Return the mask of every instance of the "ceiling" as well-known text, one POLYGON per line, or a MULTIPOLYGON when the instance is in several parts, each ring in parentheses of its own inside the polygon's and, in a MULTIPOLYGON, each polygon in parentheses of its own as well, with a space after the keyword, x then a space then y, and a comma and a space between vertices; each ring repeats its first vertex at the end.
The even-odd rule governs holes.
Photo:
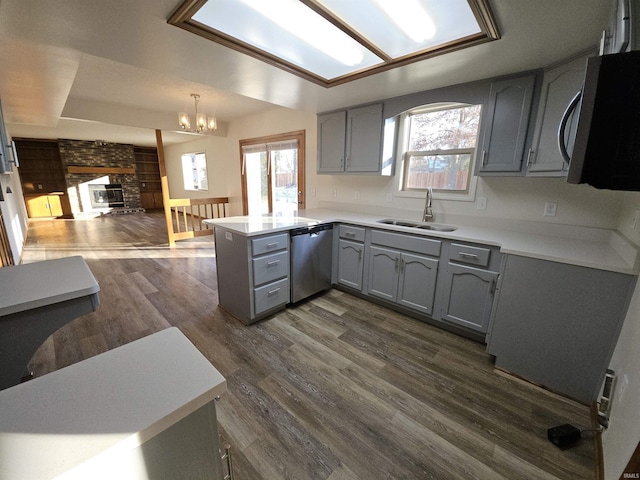
POLYGON ((323 87, 256 59, 167 24, 167 20, 182 0, 113 0, 97 2, 82 0, 0 0, 0 96, 9 133, 12 137, 63 138, 155 145, 155 129, 162 130, 164 144, 193 140, 194 136, 177 131, 177 111, 193 112, 191 93, 201 94, 199 109, 217 116, 220 126, 216 134, 224 137, 229 123, 243 117, 283 107, 315 113, 454 84, 547 66, 596 46, 609 17, 613 1, 591 0, 490 0, 502 39, 412 64, 330 88, 323 87))

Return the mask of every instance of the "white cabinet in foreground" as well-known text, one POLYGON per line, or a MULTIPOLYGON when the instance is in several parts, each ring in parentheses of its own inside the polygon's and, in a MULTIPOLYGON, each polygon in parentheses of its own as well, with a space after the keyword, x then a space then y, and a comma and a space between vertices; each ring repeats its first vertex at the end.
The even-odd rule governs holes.
POLYGON ((196 478, 204 480, 221 480, 223 469, 219 454, 219 443, 214 399, 226 390, 226 380, 175 326, 25 383, 0 391, 0 477, 10 479, 49 480, 104 479, 166 480, 180 478, 196 478))

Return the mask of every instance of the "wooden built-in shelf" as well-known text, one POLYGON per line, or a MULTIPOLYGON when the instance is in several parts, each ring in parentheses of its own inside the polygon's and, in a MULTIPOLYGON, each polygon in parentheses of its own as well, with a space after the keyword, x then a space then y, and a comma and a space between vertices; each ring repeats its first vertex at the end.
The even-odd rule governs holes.
POLYGON ((136 172, 135 168, 113 167, 94 167, 72 166, 67 166, 68 173, 75 173, 77 174, 86 173, 93 174, 91 173, 100 174, 135 174, 136 172))

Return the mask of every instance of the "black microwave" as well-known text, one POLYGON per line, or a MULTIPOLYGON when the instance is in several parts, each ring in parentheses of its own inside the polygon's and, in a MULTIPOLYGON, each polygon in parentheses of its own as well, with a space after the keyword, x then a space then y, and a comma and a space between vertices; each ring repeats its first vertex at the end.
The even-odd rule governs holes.
MULTIPOLYGON (((571 183, 585 183, 600 189, 632 191, 640 191, 640 51, 628 52, 588 58, 584 83, 579 106, 579 113, 573 149, 569 162, 567 181, 571 183)), ((565 136, 562 128, 566 122, 566 117, 560 125, 559 144, 562 151, 565 136)))

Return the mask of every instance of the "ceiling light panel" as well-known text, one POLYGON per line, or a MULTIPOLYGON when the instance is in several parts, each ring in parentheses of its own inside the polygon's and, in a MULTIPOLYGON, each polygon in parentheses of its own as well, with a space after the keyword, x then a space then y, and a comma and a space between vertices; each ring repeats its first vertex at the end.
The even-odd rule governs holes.
POLYGON ((184 0, 168 18, 169 23, 280 68, 325 87, 330 87, 460 49, 499 39, 500 35, 491 11, 490 0, 184 0))
POLYGON ((314 0, 367 39, 391 58, 395 59, 438 47, 453 41, 481 33, 481 29, 467 0, 356 0, 352 1, 336 0, 314 0))
POLYGON ((193 15, 192 19, 208 27, 284 60, 296 66, 327 79, 338 77, 383 63, 381 59, 344 32, 297 0, 209 0, 193 15))

